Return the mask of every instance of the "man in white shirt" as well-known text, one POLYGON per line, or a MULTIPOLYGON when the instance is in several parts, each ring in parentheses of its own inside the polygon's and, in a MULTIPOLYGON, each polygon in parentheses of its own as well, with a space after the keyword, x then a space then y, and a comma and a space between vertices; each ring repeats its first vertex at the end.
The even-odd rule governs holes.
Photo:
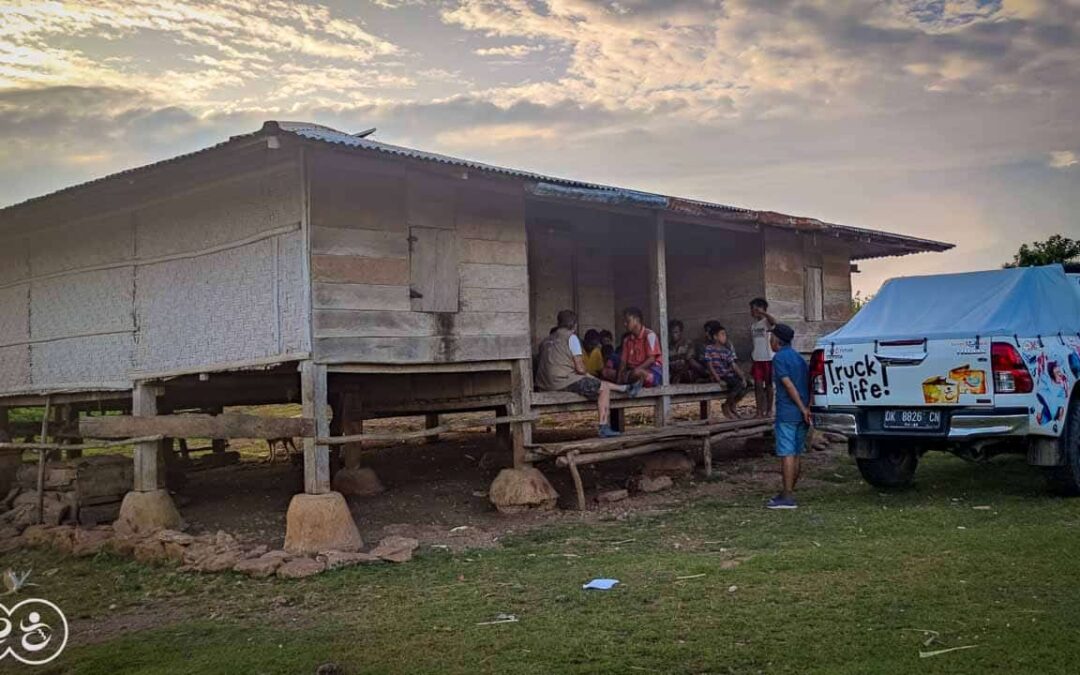
POLYGON ((591 400, 597 401, 599 418, 599 436, 604 437, 618 436, 619 432, 613 430, 610 425, 610 397, 612 391, 624 392, 633 397, 641 391, 642 384, 620 385, 601 380, 588 374, 584 362, 582 345, 576 333, 577 325, 577 315, 569 309, 558 312, 556 329, 541 343, 536 373, 537 388, 543 391, 570 391, 591 400))
POLYGON ((753 345, 751 374, 754 384, 757 418, 769 417, 772 413, 774 398, 772 363, 774 354, 770 344, 770 332, 776 325, 775 319, 768 312, 768 302, 763 298, 754 298, 750 303, 750 310, 753 321, 751 325, 751 333, 753 345))

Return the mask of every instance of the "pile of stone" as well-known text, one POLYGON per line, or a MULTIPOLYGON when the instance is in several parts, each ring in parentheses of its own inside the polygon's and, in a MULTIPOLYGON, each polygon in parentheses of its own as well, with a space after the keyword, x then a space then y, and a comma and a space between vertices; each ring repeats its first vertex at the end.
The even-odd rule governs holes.
POLYGON ((416 539, 394 536, 385 538, 369 552, 351 551, 326 551, 313 556, 292 554, 283 550, 271 550, 265 545, 246 547, 225 531, 195 535, 175 530, 160 530, 149 533, 140 533, 105 525, 83 528, 72 525, 31 525, 20 534, 0 531, 0 554, 21 547, 48 547, 73 556, 91 556, 104 552, 133 558, 145 564, 173 565, 184 571, 209 573, 231 571, 257 578, 276 577, 285 579, 306 577, 325 571, 363 564, 409 561, 419 544, 416 539))
MULTIPOLYGON (((133 464, 130 458, 117 455, 103 455, 47 463, 44 478, 44 497, 42 501, 43 523, 55 526, 64 521, 88 526, 111 522, 117 518, 123 497, 133 486, 133 464)), ((38 523, 38 496, 37 489, 38 467, 36 463, 23 463, 18 466, 15 484, 0 504, 0 527, 21 530, 29 525, 38 523)))

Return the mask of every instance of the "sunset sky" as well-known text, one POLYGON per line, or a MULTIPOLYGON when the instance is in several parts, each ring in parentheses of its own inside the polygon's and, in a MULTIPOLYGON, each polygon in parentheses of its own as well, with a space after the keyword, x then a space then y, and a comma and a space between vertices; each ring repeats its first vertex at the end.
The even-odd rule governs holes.
POLYGON ((308 120, 351 132, 374 126, 379 140, 547 173, 956 242, 956 251, 863 263, 855 287, 870 293, 888 276, 995 267, 1008 260, 1021 243, 1059 233, 1080 238, 1080 0, 754 0, 394 0, 298 2, 279 0, 84 0, 69 2, 7 0, 0 9, 0 204, 5 205, 118 170, 191 151, 258 128, 265 119, 308 120))

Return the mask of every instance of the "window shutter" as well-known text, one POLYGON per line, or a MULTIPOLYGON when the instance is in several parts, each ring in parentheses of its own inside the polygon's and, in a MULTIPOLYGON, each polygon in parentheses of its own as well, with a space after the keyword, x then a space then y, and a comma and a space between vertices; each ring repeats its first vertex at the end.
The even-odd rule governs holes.
POLYGON ((424 227, 411 227, 410 232, 410 290, 412 310, 426 312, 459 312, 459 256, 456 230, 424 227))
POLYGON ((806 267, 804 290, 805 319, 811 322, 824 321, 824 308, 823 271, 821 267, 806 267))

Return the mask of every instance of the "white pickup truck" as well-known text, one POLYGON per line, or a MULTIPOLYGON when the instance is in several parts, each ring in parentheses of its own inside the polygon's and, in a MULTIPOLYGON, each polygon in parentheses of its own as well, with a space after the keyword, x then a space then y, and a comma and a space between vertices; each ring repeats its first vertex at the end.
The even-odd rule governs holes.
POLYGON ((819 340, 810 365, 813 420, 818 429, 843 434, 865 480, 878 487, 902 487, 911 483, 921 455, 930 450, 948 451, 970 459, 981 460, 1002 452, 1025 453, 1030 464, 1047 467, 1054 483, 1067 492, 1080 494, 1080 281, 1055 266, 931 276, 898 278, 886 283, 876 297, 843 328, 819 340))

